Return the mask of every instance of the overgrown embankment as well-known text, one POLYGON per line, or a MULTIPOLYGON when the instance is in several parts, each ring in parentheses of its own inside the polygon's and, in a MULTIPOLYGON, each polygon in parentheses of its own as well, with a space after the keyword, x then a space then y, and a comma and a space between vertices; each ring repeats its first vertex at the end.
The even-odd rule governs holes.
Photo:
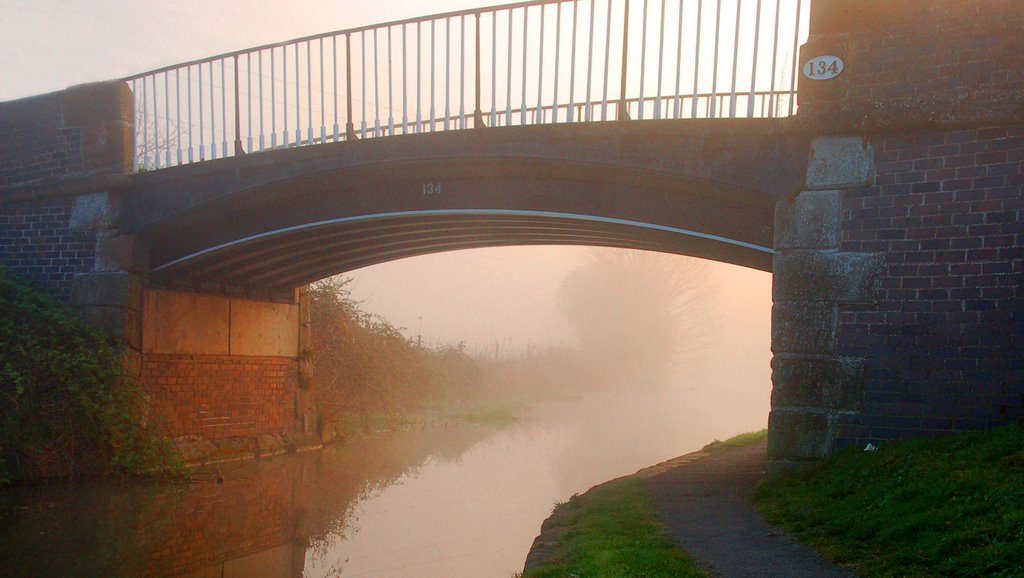
POLYGON ((167 445, 152 428, 143 427, 145 408, 144 396, 136 384, 122 373, 119 353, 100 333, 80 320, 77 314, 51 297, 31 288, 5 269, 0 268, 0 434, 0 485, 15 479, 29 480, 50 477, 69 477, 107 472, 135 473, 174 466, 173 456, 167 445))
POLYGON ((806 470, 765 480, 755 496, 759 508, 769 521, 786 527, 836 561, 853 567, 864 576, 1024 576, 1024 427, 1012 426, 987 432, 959 434, 939 439, 917 439, 886 445, 874 452, 847 450, 806 470))
POLYGON ((401 331, 380 317, 363 311, 347 290, 348 279, 330 278, 310 286, 312 330, 315 347, 311 353, 314 367, 314 386, 324 439, 346 436, 360 429, 399 426, 418 416, 431 413, 443 418, 475 419, 492 421, 511 418, 513 412, 506 407, 485 402, 484 369, 459 347, 428 348, 403 335, 401 331))

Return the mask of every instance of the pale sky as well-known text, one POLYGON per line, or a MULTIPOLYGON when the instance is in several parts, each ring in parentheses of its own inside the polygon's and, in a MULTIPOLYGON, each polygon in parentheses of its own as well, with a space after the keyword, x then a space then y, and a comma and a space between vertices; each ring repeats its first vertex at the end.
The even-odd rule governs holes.
MULTIPOLYGON (((176 0, 172 3, 141 0, 0 0, 0 101, 49 92, 79 83, 117 78, 184 61, 321 32, 493 4, 494 0, 338 1, 281 2, 277 0, 176 0)), ((427 344, 465 342, 472 347, 487 348, 498 342, 521 348, 529 344, 567 343, 571 338, 553 303, 560 280, 583 258, 586 248, 561 247, 557 248, 505 248, 436 255, 390 263, 354 272, 354 294, 371 311, 382 315, 412 335, 422 334, 427 344)), ((771 275, 716 263, 710 270, 721 286, 718 331, 724 344, 708 355, 708 360, 728 381, 751 384, 762 398, 769 389, 771 275)))

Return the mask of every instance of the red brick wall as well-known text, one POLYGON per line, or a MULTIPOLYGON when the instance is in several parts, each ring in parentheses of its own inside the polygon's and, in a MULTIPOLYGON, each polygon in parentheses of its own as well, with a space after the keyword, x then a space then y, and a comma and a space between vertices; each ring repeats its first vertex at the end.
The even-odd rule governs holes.
POLYGON ((162 354, 146 353, 143 358, 141 374, 142 385, 151 393, 153 403, 168 437, 197 436, 209 440, 274 433, 291 432, 295 423, 295 394, 298 383, 298 360, 294 358, 272 357, 162 354))
POLYGON ((1024 126, 1010 127, 895 135, 874 138, 876 169, 873 186, 846 192, 843 200, 841 251, 884 253, 885 263, 877 307, 845 308, 840 315, 839 344, 842 355, 866 358, 864 404, 860 414, 841 417, 840 442, 861 444, 867 441, 917 436, 956 430, 983 429, 1010 422, 1024 422, 1024 126))

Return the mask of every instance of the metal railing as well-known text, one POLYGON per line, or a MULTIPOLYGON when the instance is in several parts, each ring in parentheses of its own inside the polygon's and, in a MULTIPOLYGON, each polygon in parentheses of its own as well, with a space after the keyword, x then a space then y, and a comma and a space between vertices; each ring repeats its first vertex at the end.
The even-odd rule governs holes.
POLYGON ((479 127, 633 119, 771 117, 792 115, 796 105, 797 48, 806 38, 810 0, 539 0, 436 15, 310 36, 180 64, 125 78, 134 93, 136 116, 136 169, 145 170, 266 150, 354 139, 479 127))

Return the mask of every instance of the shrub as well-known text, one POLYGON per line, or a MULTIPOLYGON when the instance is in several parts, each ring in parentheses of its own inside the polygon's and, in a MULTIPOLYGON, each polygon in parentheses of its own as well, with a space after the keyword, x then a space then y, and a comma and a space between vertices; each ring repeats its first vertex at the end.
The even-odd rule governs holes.
POLYGON ((174 465, 170 450, 155 433, 143 427, 143 396, 135 383, 124 376, 117 350, 97 331, 80 320, 77 314, 48 295, 37 292, 0 267, 0 398, 0 482, 15 477, 28 479, 59 476, 74 477, 84 474, 112 471, 131 473, 174 465))

